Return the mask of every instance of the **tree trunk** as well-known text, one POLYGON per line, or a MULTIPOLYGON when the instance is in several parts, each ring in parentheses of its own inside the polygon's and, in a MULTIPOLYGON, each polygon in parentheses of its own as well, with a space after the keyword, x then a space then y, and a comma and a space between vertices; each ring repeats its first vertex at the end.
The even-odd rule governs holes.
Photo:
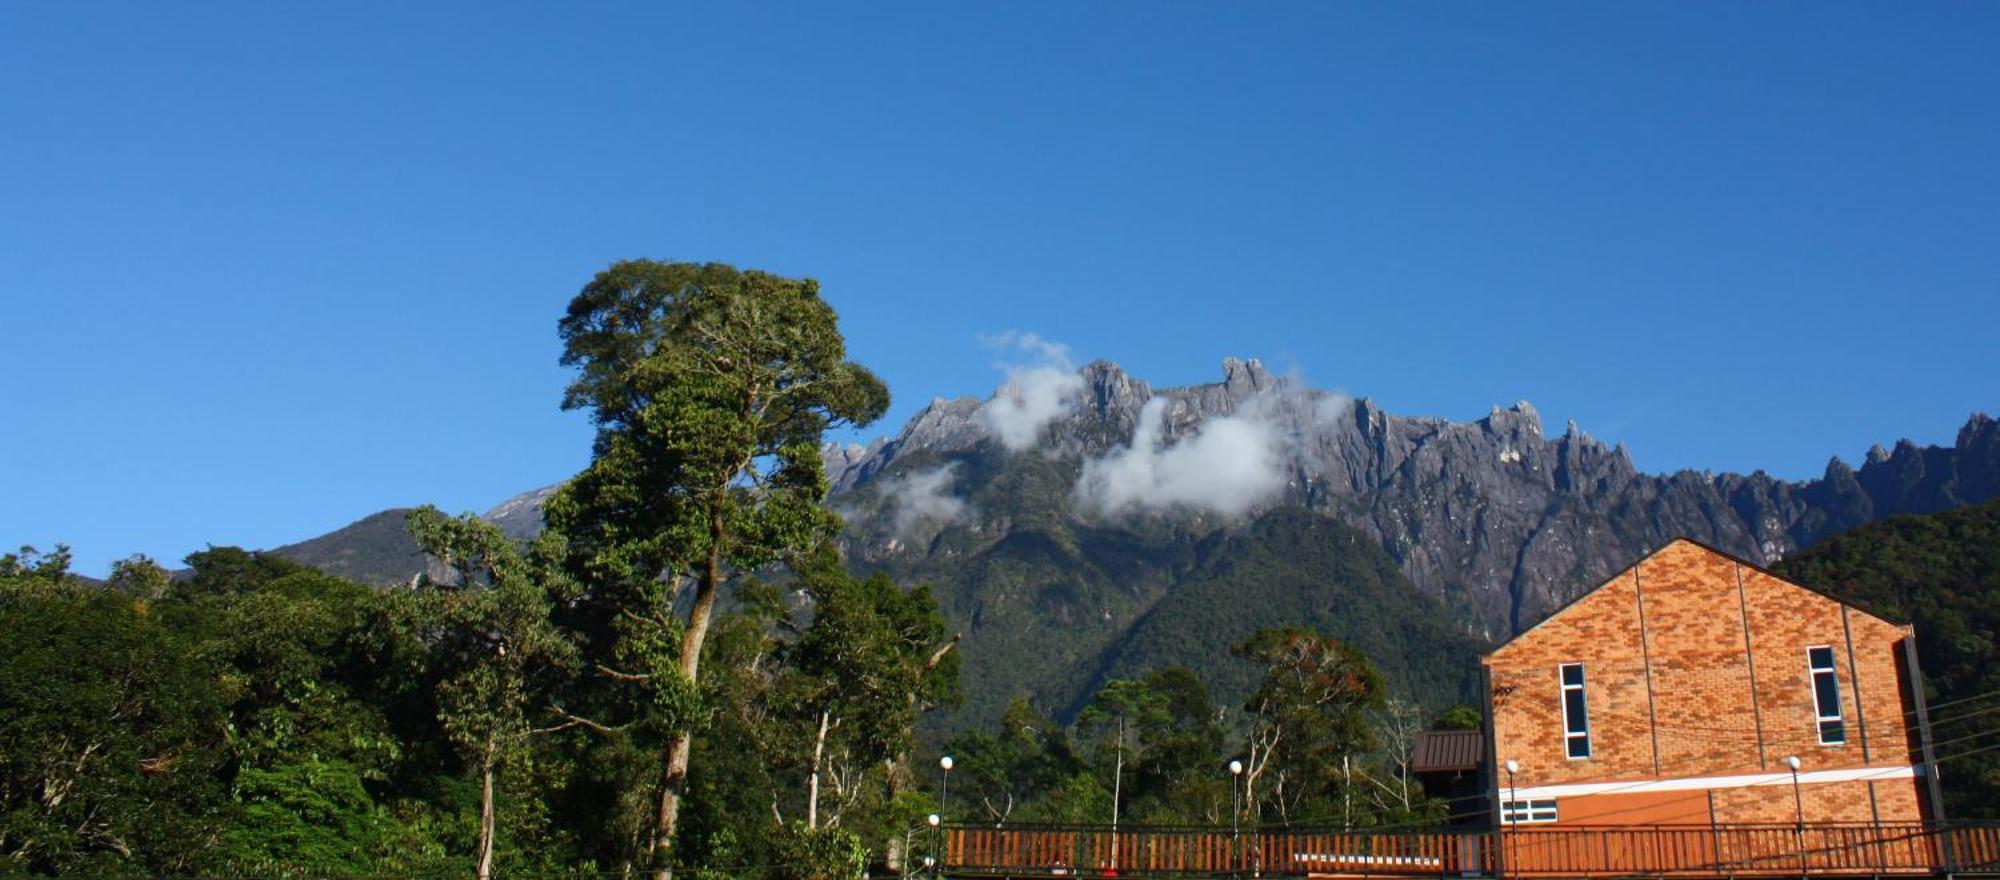
POLYGON ((1118 727, 1116 758, 1114 773, 1114 794, 1111 827, 1111 851, 1109 863, 1110 869, 1115 872, 1118 864, 1118 826, 1120 814, 1120 800, 1122 792, 1122 771, 1124 760, 1124 744, 1125 722, 1121 717, 1118 727))
POLYGON ((1351 777, 1349 756, 1342 755, 1342 778, 1343 831, 1351 830, 1351 777))
POLYGON ((477 865, 477 880, 491 880, 495 832, 494 773, 494 740, 489 734, 486 752, 482 760, 482 785, 479 853, 477 865))
POLYGON ((811 759, 808 787, 807 824, 808 829, 817 829, 818 805, 821 779, 821 771, 825 740, 828 732, 830 712, 822 711, 811 759))
MULTIPOLYGON (((683 726, 671 737, 665 752, 651 853, 655 880, 672 880, 671 851, 676 830, 681 794, 685 786, 690 761, 693 735, 691 727, 683 726)), ((681 648, 680 672, 691 685, 697 683, 700 658, 721 580, 721 545, 724 532, 720 513, 712 513, 710 526, 711 540, 709 556, 700 580, 681 648)))

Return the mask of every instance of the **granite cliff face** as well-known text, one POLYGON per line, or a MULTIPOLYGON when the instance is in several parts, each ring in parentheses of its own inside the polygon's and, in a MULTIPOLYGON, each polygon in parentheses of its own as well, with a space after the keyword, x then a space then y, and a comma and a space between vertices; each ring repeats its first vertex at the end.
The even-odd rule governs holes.
MULTIPOLYGON (((890 441, 826 451, 837 506, 848 510, 850 551, 876 565, 926 556, 940 532, 969 529, 997 541, 1024 515, 1088 519, 1075 492, 983 499, 934 531, 893 516, 892 504, 870 504, 870 488, 905 472, 960 462, 952 491, 970 498, 1014 468, 1054 469, 1072 485, 1085 462, 1130 441, 1150 400, 1164 400, 1163 443, 1170 447, 1215 419, 1251 414, 1277 436, 1282 485, 1255 508, 1301 507, 1334 517, 1372 536, 1416 587, 1466 611, 1468 627, 1488 638, 1506 638, 1640 555, 1678 536, 1692 537, 1758 562, 1772 562, 1827 535, 1890 515, 1934 512, 2000 495, 2000 423, 1974 415, 1951 448, 1918 448, 1905 440, 1890 451, 1875 448, 1858 471, 1835 458, 1819 481, 1787 482, 1762 474, 1639 474, 1625 450, 1593 440, 1572 424, 1552 438, 1526 401, 1470 422, 1393 416, 1368 399, 1353 401, 1278 379, 1255 362, 1231 359, 1218 383, 1157 390, 1107 362, 1088 364, 1074 408, 1048 425, 1034 450, 1002 456, 980 424, 981 401, 973 398, 934 401, 890 441)), ((1164 525, 1201 532, 1225 525, 1195 505, 1124 518, 1119 524, 1141 533, 1164 525)))

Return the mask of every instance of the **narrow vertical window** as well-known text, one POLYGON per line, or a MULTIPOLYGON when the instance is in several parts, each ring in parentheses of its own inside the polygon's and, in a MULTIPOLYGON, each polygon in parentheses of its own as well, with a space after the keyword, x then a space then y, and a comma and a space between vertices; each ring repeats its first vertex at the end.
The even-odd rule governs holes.
POLYGON ((1584 664, 1565 664, 1560 667, 1561 691, 1567 757, 1571 759, 1583 759, 1592 756, 1586 706, 1584 664))
POLYGON ((1815 646, 1808 649, 1809 669, 1812 683, 1819 742, 1823 744, 1841 744, 1845 742, 1845 735, 1834 652, 1830 646, 1815 646))

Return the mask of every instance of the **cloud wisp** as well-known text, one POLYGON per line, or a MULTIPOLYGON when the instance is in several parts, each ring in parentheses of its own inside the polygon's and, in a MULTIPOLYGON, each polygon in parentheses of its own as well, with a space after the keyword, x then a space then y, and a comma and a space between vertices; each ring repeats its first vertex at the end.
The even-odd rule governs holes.
POLYGON ((979 410, 979 420, 1010 453, 1034 448, 1047 425, 1071 412, 1084 384, 1066 347, 1031 333, 1009 333, 980 339, 982 345, 1025 360, 1004 361, 995 365, 1007 374, 1007 380, 979 410))
POLYGON ((1284 487, 1285 444, 1280 429, 1258 408, 1247 408, 1245 413, 1211 417, 1202 422, 1197 432, 1171 443, 1166 441, 1166 420, 1177 401, 1157 396, 1143 406, 1131 443, 1085 462, 1073 492, 1073 504, 1090 515, 1114 516, 1128 512, 1185 508, 1229 516, 1240 515, 1284 487))
POLYGON ((929 469, 900 475, 883 482, 880 491, 892 510, 892 525, 897 536, 907 538, 920 526, 928 524, 946 524, 964 521, 970 513, 970 507, 964 500, 951 494, 951 489, 957 475, 958 463, 954 462, 929 469))

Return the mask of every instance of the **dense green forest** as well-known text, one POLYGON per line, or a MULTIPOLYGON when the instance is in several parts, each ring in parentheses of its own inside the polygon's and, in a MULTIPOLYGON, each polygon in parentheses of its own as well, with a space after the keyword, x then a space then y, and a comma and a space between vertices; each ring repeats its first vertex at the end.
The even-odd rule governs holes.
POLYGON ((1927 682, 1927 695, 1949 819, 2000 819, 2000 643, 2000 500, 1930 515, 1899 517, 1839 534, 1775 566, 1778 572, 1801 583, 1821 588, 1893 620, 1914 624, 1919 661, 1927 682))
MULTIPOLYGON (((641 869, 662 731, 629 721, 615 731, 560 699, 586 678, 545 573, 480 522, 418 510, 411 523, 458 571, 412 589, 376 590, 269 555, 217 547, 189 556, 190 576, 175 580, 144 558, 122 562, 108 586, 67 576, 63 553, 0 556, 0 782, 0 865, 9 873, 117 876, 476 876, 483 858, 482 816, 490 816, 493 876, 582 876, 641 869)), ((1236 651, 1259 688, 1246 706, 1215 706, 1195 675, 1179 667, 1107 684, 1069 727, 1016 704, 999 730, 959 734, 942 747, 956 762, 948 792, 935 747, 919 748, 912 735, 919 715, 952 696, 952 666, 936 659, 948 642, 928 591, 849 577, 830 556, 804 562, 784 592, 751 580, 741 587, 741 611, 718 616, 694 713, 701 719, 674 859, 692 877, 831 877, 929 851, 928 813, 963 821, 1221 822, 1231 808, 1230 756, 1245 761, 1243 821, 1371 825, 1436 819, 1443 811, 1406 782, 1407 736, 1425 719, 1383 693, 1380 677, 1355 650, 1304 631, 1272 630, 1236 651), (786 602, 792 589, 810 596, 808 615, 786 602)))

